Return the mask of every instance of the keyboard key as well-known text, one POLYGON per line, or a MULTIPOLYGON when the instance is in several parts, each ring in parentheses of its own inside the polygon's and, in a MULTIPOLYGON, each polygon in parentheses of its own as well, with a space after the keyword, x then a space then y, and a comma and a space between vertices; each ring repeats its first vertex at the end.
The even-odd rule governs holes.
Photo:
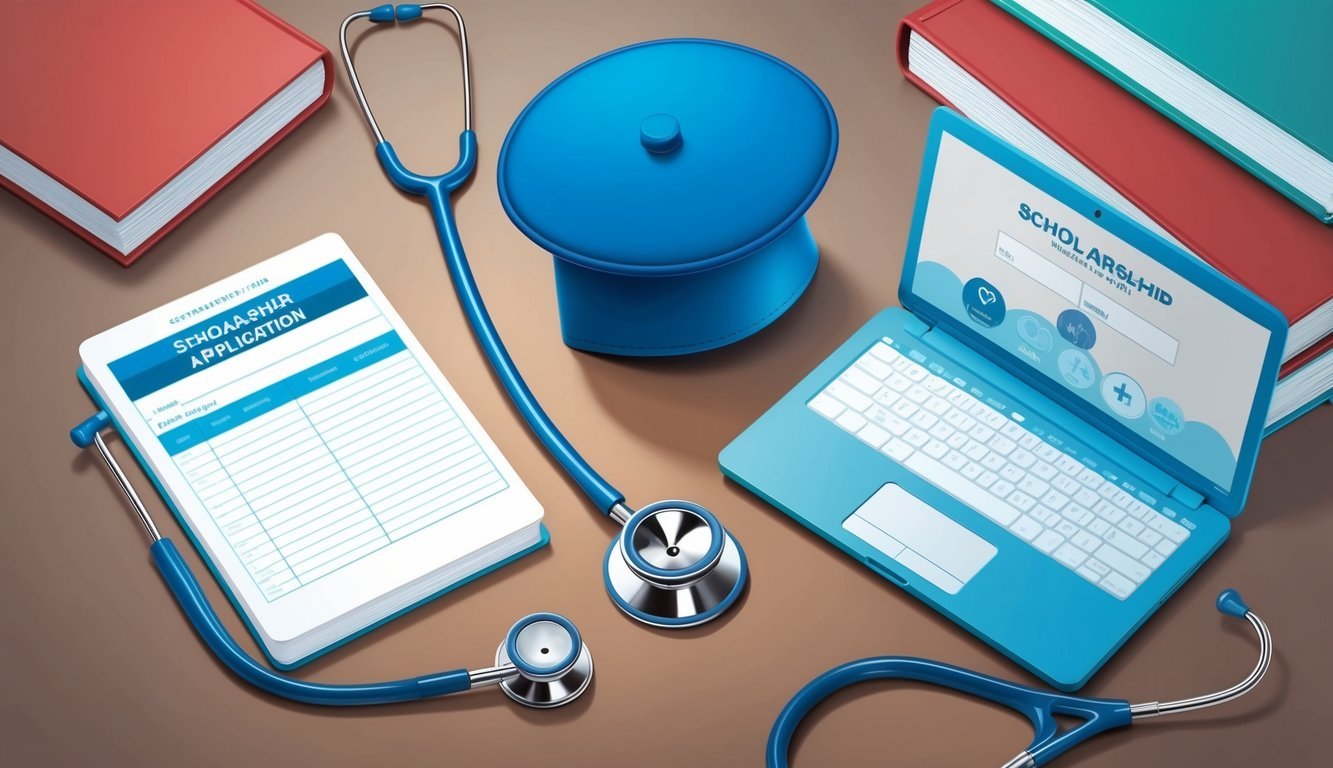
POLYGON ((1085 564, 1075 569, 1078 574, 1086 579, 1095 585, 1101 578, 1101 576, 1089 568, 1085 564))
POLYGON ((920 409, 915 404, 906 398, 902 398, 895 403, 891 408, 892 412, 901 418, 909 418, 920 409))
POLYGON ((872 447, 878 449, 892 436, 889 433, 875 424, 868 423, 856 433, 857 437, 872 447))
POLYGON ((1006 456, 1016 448, 1015 444, 1009 439, 997 434, 990 439, 987 443, 991 450, 1002 456, 1006 456))
POLYGON ((909 361, 907 368, 901 371, 911 382, 920 382, 929 375, 925 369, 909 361))
POLYGON ((1153 547, 1163 539, 1161 534, 1150 528, 1145 528, 1138 536, 1139 540, 1143 542, 1149 547, 1153 547))
POLYGON ((868 396, 839 379, 832 382, 824 391, 856 412, 860 412, 868 408, 872 402, 868 396))
POLYGON ((931 397, 930 392, 918 384, 909 388, 904 395, 915 403, 919 404, 923 403, 931 397))
POLYGON ((1162 565, 1165 561, 1165 557, 1156 551, 1150 551, 1141 558, 1141 561, 1151 569, 1156 569, 1162 565))
POLYGON ((1052 489, 1045 494, 1042 498, 1042 503, 1047 507, 1057 512, 1063 509, 1068 503, 1068 498, 1057 491, 1052 489))
POLYGON ((929 436, 924 432, 915 428, 907 430, 909 431, 903 435, 903 440, 915 448, 920 448, 926 445, 930 440, 929 436))
POLYGON ((960 471, 969 463, 966 457, 955 450, 945 455, 941 460, 944 465, 956 471, 960 471))
POLYGON ((1025 512, 1033 508, 1036 504, 1036 500, 1020 491, 1016 490, 1005 499, 1012 505, 1020 510, 1025 512))
POLYGON ((1016 485, 1028 476, 1020 470, 1016 465, 1007 464, 1000 469, 998 474, 1004 479, 1016 485))
POLYGON ((1085 487, 1077 490, 1073 495, 1073 500, 1083 507, 1090 507, 1096 504, 1100 499, 1094 492, 1085 487))
POLYGON ((1025 540, 1030 542, 1035 540, 1039 534, 1043 533, 1044 529, 1040 523, 1026 515, 1021 515, 1014 523, 1009 526, 1009 529, 1025 540))
POLYGON ((970 437, 984 443, 988 441, 995 434, 993 430, 981 423, 976 423, 968 432, 970 437))
POLYGON ((1044 481, 1049 481, 1059 473, 1055 467, 1044 461, 1038 460, 1030 470, 1032 474, 1044 481))
POLYGON ((1009 423, 1007 419, 996 411, 982 403, 978 402, 972 409, 973 415, 993 430, 1001 428, 1004 424, 1009 423))
POLYGON ((1087 523, 1085 527, 1093 534, 1099 536, 1103 536, 1110 527, 1110 524, 1105 520, 1099 517, 1094 517, 1091 521, 1087 523))
POLYGON ((1024 473, 1022 479, 1016 483, 1017 487, 1033 497, 1040 498, 1046 494, 1050 487, 1047 483, 1032 475, 1024 473))
POLYGON ((924 410, 918 410, 907 420, 916 427, 923 429, 928 429, 937 423, 938 418, 932 414, 924 410))
POLYGON ((1065 538, 1054 531, 1048 530, 1044 530, 1033 542, 1034 546, 1043 553, 1050 554, 1058 547, 1065 542, 1065 538))
POLYGON ((1151 508, 1136 500, 1131 500, 1124 506, 1128 514, 1141 521, 1148 513, 1152 512, 1151 508))
POLYGON ((983 469, 982 473, 978 476, 974 482, 983 489, 987 489, 996 482, 999 480, 998 476, 992 472, 983 469))
POLYGON ((1070 475, 1076 475, 1086 467, 1068 454, 1060 453, 1052 463, 1065 474, 1070 475))
POLYGON ((1079 527, 1065 518, 1061 517, 1053 526, 1053 530, 1069 539, 1080 531, 1079 527))
POLYGON ((1001 525, 1008 526, 1019 516, 1018 511, 986 491, 968 483, 960 481, 954 473, 943 465, 919 453, 915 453, 904 463, 908 468, 920 476, 953 496, 961 502, 1001 525))
POLYGON ((976 424, 975 420, 965 414, 962 411, 952 408, 948 412, 943 415, 944 419, 957 429, 966 431, 976 424))
POLYGON ((1103 544, 1096 554, 1097 558, 1136 584, 1143 583, 1152 572, 1148 567, 1107 544, 1103 544))
POLYGON ((959 432, 954 432, 944 439, 946 443, 953 449, 960 450, 966 446, 968 439, 965 435, 959 432))
POLYGON ((931 436, 936 439, 941 441, 945 441, 954 434, 956 434, 953 428, 945 422, 941 421, 937 421, 928 431, 931 436))
POLYGON ((984 470, 980 466, 972 462, 969 462, 959 469, 960 474, 964 477, 970 480, 976 480, 984 470))
POLYGON ((1092 512, 1076 504, 1070 504, 1062 512, 1065 516, 1077 525, 1087 527, 1093 521, 1098 519, 1092 512))
POLYGON ((1100 577, 1103 577, 1112 571, 1109 567, 1094 557, 1089 557, 1084 563, 1083 567, 1090 569, 1100 577))
POLYGON ((882 341, 871 347, 870 353, 887 364, 891 364, 901 356, 895 349, 888 344, 882 341))
POLYGON ((881 451, 886 455, 900 463, 906 460, 915 450, 910 445, 900 439, 894 438, 881 447, 881 451))
POLYGON ((1113 572, 1104 577, 1098 585, 1110 593, 1117 598, 1124 599, 1131 595, 1137 587, 1137 585, 1117 573, 1113 572))
POLYGON ((1020 467, 1026 469, 1033 466, 1036 462, 1036 458, 1032 454, 1021 448, 1017 448, 1008 456, 1009 460, 1020 467))
POLYGON ((911 386, 911 381, 900 373, 889 376, 885 383, 892 389, 900 393, 906 392, 911 386))
POLYGON ((942 378, 935 376, 930 376, 923 383, 931 393, 937 395, 942 395, 948 391, 955 388, 947 381, 942 378))
POLYGON ((998 471, 1007 464, 1002 456, 992 452, 983 457, 980 463, 989 470, 994 471, 998 471))
POLYGON ((1040 439, 1030 432, 1025 430, 1016 441, 1020 447, 1027 451, 1031 451, 1041 443, 1040 439))
POLYGON ((857 366, 845 370, 839 379, 845 382, 867 396, 872 395, 879 390, 881 386, 880 381, 857 366))
POLYGON ((941 416, 952 411, 952 406, 945 400, 937 396, 933 396, 925 402, 925 408, 937 416, 941 416))
POLYGON ((1069 543, 1065 543, 1057 548, 1053 554, 1054 558, 1061 563, 1074 570, 1087 559, 1087 554, 1081 550, 1069 543))
POLYGON ((1071 542, 1076 546, 1088 553, 1093 553, 1102 545, 1102 541, 1097 537, 1085 530, 1080 530, 1072 537, 1071 542))
POLYGON ((878 381, 882 381, 888 378, 893 372, 892 366, 878 359, 872 352, 868 352, 857 361, 856 365, 878 381))
POLYGON ((1040 459, 1046 462, 1053 462, 1062 455, 1060 451, 1049 444, 1043 442, 1034 449, 1029 449, 1040 459))
POLYGON ((872 398, 876 403, 886 408, 891 406, 901 398, 901 394, 886 386, 880 389, 872 398))
POLYGON ((1013 485, 1001 479, 994 482, 987 490, 991 493, 1000 498, 1006 498, 1015 490, 1013 485))
MULTIPOLYGON (((1149 549, 1146 545, 1119 529, 1112 529, 1103 536, 1103 540, 1133 560, 1139 560, 1149 549)), ((1118 567, 1115 563, 1111 562, 1112 567, 1118 567)))
POLYGON ((1124 511, 1115 507, 1104 499, 1093 505, 1093 512, 1113 525, 1116 524, 1125 517, 1124 511))
POLYGON ((1118 528, 1126 532, 1132 536, 1136 536, 1147 528, 1142 523, 1130 517, 1126 517, 1117 524, 1118 528))
POLYGON ((1027 431, 1014 421, 1006 421, 999 429, 1002 435, 1012 440, 1016 441, 1027 431))
POLYGON ((1160 533, 1167 539, 1175 544, 1181 543, 1188 537, 1189 533, 1184 527, 1160 514, 1155 513, 1144 521, 1147 526, 1160 533))
POLYGON ((847 407, 828 394, 822 392, 813 399, 808 404, 810 408, 826 418, 832 420, 838 416, 847 407))
POLYGON ((1177 548, 1178 545, 1168 539, 1165 538, 1155 546, 1153 550, 1168 558, 1177 548))
POLYGON ((989 449, 983 444, 974 440, 969 440, 966 446, 963 450, 964 454, 974 461, 979 461, 989 453, 989 449))
POLYGON ((845 430, 854 434, 858 432, 867 422, 866 418, 848 409, 838 416, 834 422, 845 430))
POLYGON ((1079 472, 1076 478, 1085 487, 1095 491, 1105 482, 1097 472, 1090 469, 1086 468, 1079 472))
POLYGON ((922 449, 926 454, 935 459, 941 459, 948 454, 949 450, 948 446, 942 442, 937 440, 930 440, 922 449))
POLYGON ((1073 496, 1081 487, 1077 481, 1065 474, 1060 474, 1051 480, 1051 484, 1059 491, 1067 496, 1073 496))

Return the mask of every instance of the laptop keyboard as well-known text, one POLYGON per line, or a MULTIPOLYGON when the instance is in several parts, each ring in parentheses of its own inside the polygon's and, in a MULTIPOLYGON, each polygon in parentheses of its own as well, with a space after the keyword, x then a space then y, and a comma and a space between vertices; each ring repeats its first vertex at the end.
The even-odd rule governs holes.
POLYGON ((887 338, 877 343, 808 403, 809 408, 1012 533, 1037 550, 1119 599, 1127 599, 1189 537, 1190 531, 1099 472, 1025 427, 1021 416, 1001 413, 952 381, 896 350, 887 338))

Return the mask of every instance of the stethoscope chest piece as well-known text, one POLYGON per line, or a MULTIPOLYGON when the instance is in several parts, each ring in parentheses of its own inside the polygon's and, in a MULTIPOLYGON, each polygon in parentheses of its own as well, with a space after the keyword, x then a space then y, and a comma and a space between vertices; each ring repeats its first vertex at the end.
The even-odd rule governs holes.
POLYGON ((707 509, 691 502, 673 500, 657 502, 638 511, 625 524, 620 534, 608 548, 605 559, 605 578, 613 601, 626 614, 649 625, 676 628, 698 625, 717 617, 738 599, 745 585, 747 566, 743 550, 707 509))
POLYGON ((496 651, 496 667, 512 664, 520 672, 499 682, 503 692, 518 703, 534 708, 555 708, 571 702, 587 690, 593 676, 593 665, 590 652, 571 622, 555 614, 533 614, 516 623, 496 651))

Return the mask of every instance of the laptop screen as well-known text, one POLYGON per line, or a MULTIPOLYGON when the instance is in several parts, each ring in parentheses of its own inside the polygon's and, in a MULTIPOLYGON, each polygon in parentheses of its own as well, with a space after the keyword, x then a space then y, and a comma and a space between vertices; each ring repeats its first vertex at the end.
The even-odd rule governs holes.
POLYGON ((1231 305, 1100 226, 1101 210, 1078 211, 946 130, 941 137, 919 236, 916 268, 907 291, 974 331, 1057 389, 1072 394, 1229 493, 1235 480, 1241 448, 1262 377, 1271 331, 1231 305))

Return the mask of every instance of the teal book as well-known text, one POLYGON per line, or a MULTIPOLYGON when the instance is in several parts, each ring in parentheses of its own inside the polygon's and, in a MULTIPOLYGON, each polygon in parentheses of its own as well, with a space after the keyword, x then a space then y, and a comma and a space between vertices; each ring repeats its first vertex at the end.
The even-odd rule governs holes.
POLYGON ((1333 2, 1326 0, 997 0, 993 1, 1219 151, 1327 224, 1333 223, 1333 22, 1333 2))

